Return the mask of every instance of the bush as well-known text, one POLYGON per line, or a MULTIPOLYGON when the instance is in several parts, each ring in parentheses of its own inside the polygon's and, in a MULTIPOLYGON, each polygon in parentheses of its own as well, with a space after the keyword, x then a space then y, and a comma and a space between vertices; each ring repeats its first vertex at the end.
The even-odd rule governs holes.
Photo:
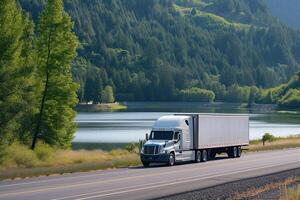
POLYGON ((38 144, 35 149, 34 151, 39 160, 43 161, 47 161, 51 159, 52 158, 54 153, 54 149, 49 146, 48 144, 38 143, 38 144))
POLYGON ((269 141, 270 142, 271 142, 275 140, 275 137, 269 133, 265 133, 262 138, 263 144, 264 146, 265 142, 269 141))
POLYGON ((196 87, 192 87, 194 88, 184 90, 180 90, 179 93, 179 98, 184 101, 205 102, 210 102, 214 101, 215 97, 215 96, 214 92, 210 91, 211 90, 201 89, 196 87))
POLYGON ((7 154, 7 158, 5 161, 4 165, 6 165, 6 167, 12 167, 10 166, 17 167, 25 167, 27 168, 36 166, 39 161, 38 162, 38 158, 35 153, 35 152, 31 150, 24 145, 21 144, 17 142, 14 143, 8 147, 7 154))

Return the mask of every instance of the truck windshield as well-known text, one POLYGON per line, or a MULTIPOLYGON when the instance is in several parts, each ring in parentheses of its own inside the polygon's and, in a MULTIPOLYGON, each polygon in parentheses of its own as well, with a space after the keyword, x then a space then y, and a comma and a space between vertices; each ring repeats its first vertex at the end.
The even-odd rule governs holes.
POLYGON ((150 137, 150 139, 155 140, 173 140, 173 131, 152 131, 150 137))

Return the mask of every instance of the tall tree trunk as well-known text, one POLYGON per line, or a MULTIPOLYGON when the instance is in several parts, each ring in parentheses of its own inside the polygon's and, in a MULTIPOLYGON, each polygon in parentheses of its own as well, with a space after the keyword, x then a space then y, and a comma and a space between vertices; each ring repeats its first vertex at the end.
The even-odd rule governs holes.
POLYGON ((51 42, 51 30, 48 37, 48 43, 47 45, 48 51, 46 65, 46 80, 43 95, 40 107, 37 124, 36 128, 32 142, 31 149, 34 150, 37 141, 38 135, 40 131, 40 126, 41 126, 44 109, 44 107, 47 95, 49 83, 49 75, 50 77, 49 68, 49 63, 51 51, 51 46, 50 48, 51 42))

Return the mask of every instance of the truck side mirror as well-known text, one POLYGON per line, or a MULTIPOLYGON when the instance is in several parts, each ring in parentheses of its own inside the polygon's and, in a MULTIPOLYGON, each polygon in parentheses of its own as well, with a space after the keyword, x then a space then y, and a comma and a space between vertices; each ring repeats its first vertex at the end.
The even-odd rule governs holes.
POLYGON ((150 140, 149 139, 149 136, 147 132, 145 136, 146 141, 150 140))
POLYGON ((180 140, 180 134, 178 134, 178 136, 175 142, 176 143, 178 143, 180 140))

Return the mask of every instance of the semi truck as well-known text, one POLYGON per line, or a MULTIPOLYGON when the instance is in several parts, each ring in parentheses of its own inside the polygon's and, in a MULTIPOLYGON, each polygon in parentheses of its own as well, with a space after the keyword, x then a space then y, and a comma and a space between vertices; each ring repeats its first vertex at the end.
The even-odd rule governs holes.
POLYGON ((242 147, 249 145, 249 116, 240 114, 175 114, 160 117, 153 125, 150 135, 146 133, 146 141, 143 146, 140 153, 140 158, 144 166, 147 167, 152 163, 165 163, 171 166, 179 162, 193 161, 196 162, 205 162, 210 159, 215 158, 217 154, 226 153, 229 158, 236 158, 241 156, 242 152, 242 147))

